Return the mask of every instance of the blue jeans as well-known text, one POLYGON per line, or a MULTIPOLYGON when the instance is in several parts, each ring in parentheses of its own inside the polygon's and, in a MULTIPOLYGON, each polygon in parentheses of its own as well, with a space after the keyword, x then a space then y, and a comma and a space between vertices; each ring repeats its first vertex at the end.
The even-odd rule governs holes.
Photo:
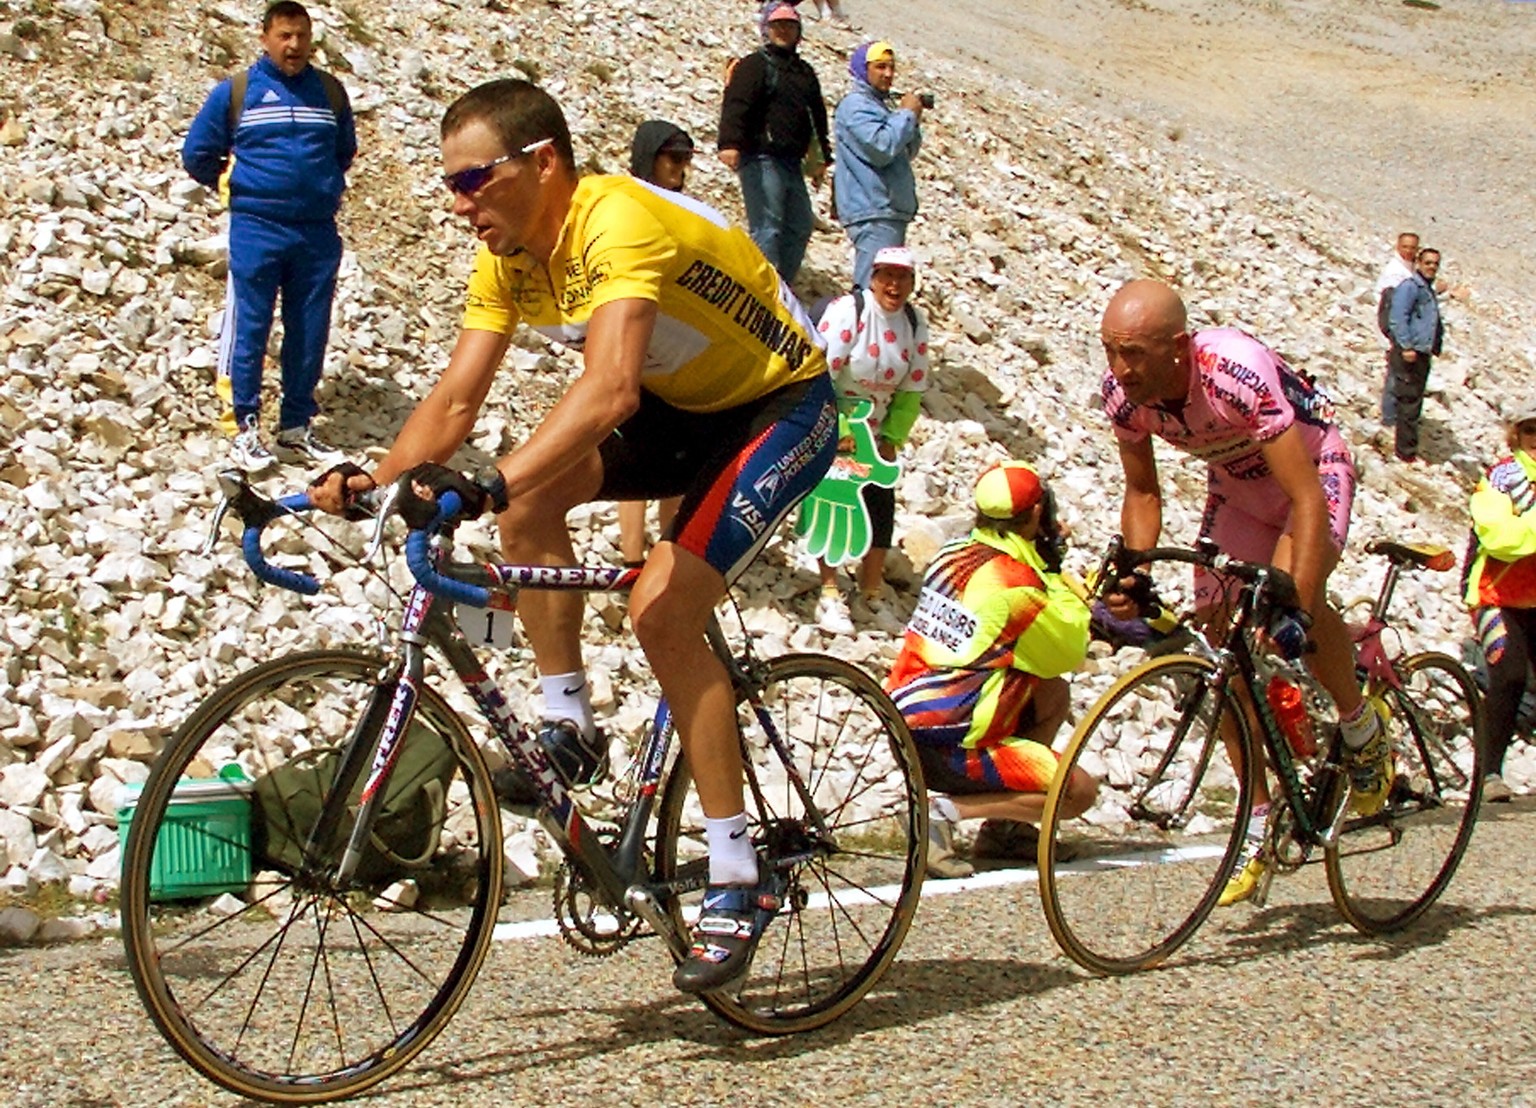
POLYGON ((800 164, 765 155, 744 158, 737 170, 751 237, 785 282, 792 281, 800 269, 813 228, 813 210, 800 164))
POLYGON ((867 289, 870 284, 874 256, 881 248, 905 245, 907 222, 896 219, 872 219, 849 224, 845 228, 855 250, 855 260, 853 282, 854 286, 867 289))
POLYGON ((234 412, 238 425, 259 412, 264 358, 279 293, 284 331, 281 353, 282 391, 278 428, 304 427, 318 411, 313 395, 320 379, 329 334, 332 305, 343 246, 334 220, 289 225, 244 213, 233 213, 230 220, 227 306, 220 343, 219 373, 231 379, 234 412))

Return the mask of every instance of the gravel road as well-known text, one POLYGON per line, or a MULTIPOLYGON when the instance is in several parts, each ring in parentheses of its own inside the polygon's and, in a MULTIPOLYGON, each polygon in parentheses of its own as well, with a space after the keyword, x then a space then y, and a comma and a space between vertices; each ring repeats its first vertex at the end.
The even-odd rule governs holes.
MULTIPOLYGON (((773 1040, 745 1038, 669 988, 665 954, 645 942, 602 963, 583 961, 553 938, 497 943, 463 1012, 416 1064, 362 1102, 383 1106, 480 1104, 518 1105, 719 1104, 1147 1105, 1317 1103, 1536 1104, 1536 981, 1525 970, 1525 952, 1536 946, 1536 889, 1522 863, 1536 848, 1536 799, 1488 813, 1442 905, 1394 942, 1363 938, 1342 923, 1328 898, 1320 866, 1275 884, 1266 909, 1239 908, 1219 914, 1168 967, 1132 978, 1091 979, 1054 950, 1032 882, 926 898, 900 957, 875 993, 841 1022, 810 1036, 773 1040)), ((236 1104, 176 1060, 140 1011, 114 938, 69 946, 5 951, 0 960, 8 1007, 0 1034, 0 1089, 16 1108, 236 1104)))

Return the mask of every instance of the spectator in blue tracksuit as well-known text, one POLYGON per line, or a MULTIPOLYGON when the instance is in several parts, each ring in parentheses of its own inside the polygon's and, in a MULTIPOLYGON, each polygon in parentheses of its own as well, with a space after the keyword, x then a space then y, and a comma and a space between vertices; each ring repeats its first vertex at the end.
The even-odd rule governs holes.
POLYGON ((920 150, 923 103, 917 92, 908 92, 892 107, 891 90, 895 75, 894 49, 888 42, 870 42, 856 48, 848 63, 853 85, 835 109, 833 142, 840 155, 834 169, 835 210, 855 249, 854 286, 868 289, 875 254, 885 247, 905 245, 907 226, 918 212, 912 161, 920 150))
POLYGON ((305 8, 293 0, 280 0, 266 9, 260 39, 264 54, 246 73, 216 85, 194 120, 181 152, 184 166, 193 178, 209 187, 225 184, 230 212, 228 297, 219 352, 220 387, 229 389, 233 408, 234 462, 248 469, 261 469, 275 460, 261 437, 258 423, 263 362, 277 297, 281 292, 284 333, 281 354, 283 391, 278 423, 277 446, 306 460, 325 460, 338 453, 316 439, 309 425, 317 411, 314 394, 322 368, 342 247, 335 218, 357 146, 354 117, 344 91, 334 77, 311 66, 312 24, 305 8), (243 84, 241 104, 231 105, 233 91, 243 84))

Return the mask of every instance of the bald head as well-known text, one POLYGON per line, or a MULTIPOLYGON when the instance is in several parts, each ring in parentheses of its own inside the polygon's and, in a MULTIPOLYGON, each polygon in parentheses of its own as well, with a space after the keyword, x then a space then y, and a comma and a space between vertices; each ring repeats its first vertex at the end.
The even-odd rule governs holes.
POLYGON ((1187 323, 1187 314, 1183 301, 1173 289, 1164 283, 1149 279, 1138 279, 1125 284, 1112 298, 1104 313, 1102 330, 1153 339, 1169 339, 1185 330, 1187 323))
POLYGON ((1101 338, 1110 370, 1132 403, 1143 404, 1182 398, 1188 391, 1190 351, 1186 309, 1181 298, 1170 286, 1154 280, 1142 279, 1128 283, 1114 294, 1101 320, 1101 338))

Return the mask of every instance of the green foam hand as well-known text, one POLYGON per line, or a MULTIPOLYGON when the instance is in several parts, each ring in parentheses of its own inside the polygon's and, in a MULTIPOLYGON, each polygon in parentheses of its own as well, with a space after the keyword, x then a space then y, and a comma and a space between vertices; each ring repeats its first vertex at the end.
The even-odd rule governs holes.
POLYGON ((827 474, 802 503, 796 527, 797 533, 806 538, 807 550, 830 565, 837 566, 861 559, 871 546, 871 529, 867 510, 860 490, 865 483, 894 488, 901 471, 900 462, 886 460, 880 456, 868 416, 873 406, 868 399, 859 399, 847 414, 848 433, 853 441, 852 453, 840 451, 827 474))

